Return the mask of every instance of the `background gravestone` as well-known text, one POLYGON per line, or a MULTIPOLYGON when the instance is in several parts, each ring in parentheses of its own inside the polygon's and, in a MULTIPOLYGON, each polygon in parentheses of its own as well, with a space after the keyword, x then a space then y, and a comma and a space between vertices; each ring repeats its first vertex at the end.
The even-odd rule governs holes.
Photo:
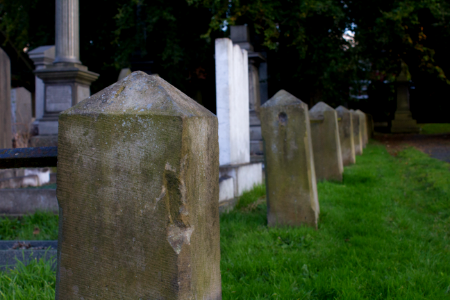
POLYGON ((32 103, 31 94, 28 90, 23 87, 11 89, 12 123, 12 133, 14 134, 18 133, 23 135, 27 137, 30 131, 32 120, 32 103))
POLYGON ((336 107, 336 111, 340 120, 338 123, 339 127, 339 136, 342 154, 342 160, 344 166, 350 165, 355 163, 355 150, 353 132, 353 127, 352 114, 348 109, 343 106, 336 107))
POLYGON ((5 148, 12 148, 11 107, 11 98, 10 94, 11 78, 11 73, 10 60, 8 56, 1 47, 0 49, 0 149, 5 148))
POLYGON ((125 78, 63 112, 59 120, 57 196, 60 207, 60 224, 56 299, 221 299, 219 210, 218 205, 219 152, 217 118, 209 111, 159 77, 135 72, 125 78))
POLYGON ((266 165, 265 170, 266 174, 268 213, 268 226, 282 225, 295 226, 306 224, 317 228, 319 209, 313 154, 312 150, 310 124, 307 105, 286 91, 281 90, 261 106, 261 119, 262 133, 265 145, 264 153, 266 165))
POLYGON ((363 147, 365 148, 368 142, 368 131, 366 115, 365 113, 358 109, 357 111, 356 109, 356 113, 358 113, 360 117, 360 128, 362 135, 363 147))
POLYGON ((326 180, 331 180, 342 181, 343 166, 341 149, 339 137, 337 114, 335 110, 323 102, 318 102, 309 112, 311 124, 311 137, 314 156, 314 161, 316 177, 317 181, 326 180))
POLYGON ((363 152, 363 141, 361 128, 360 119, 361 119, 359 115, 356 111, 352 110, 350 110, 352 116, 354 143, 355 151, 355 155, 361 155, 363 152))

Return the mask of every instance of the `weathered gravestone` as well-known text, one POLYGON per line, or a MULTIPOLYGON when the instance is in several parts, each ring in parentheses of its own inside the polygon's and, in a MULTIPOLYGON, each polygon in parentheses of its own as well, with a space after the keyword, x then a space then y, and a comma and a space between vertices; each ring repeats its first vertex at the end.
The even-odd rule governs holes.
POLYGON ((264 149, 268 211, 268 226, 298 226, 304 224, 317 228, 319 209, 313 153, 312 148, 309 115, 307 105, 286 91, 281 90, 261 106, 261 117, 262 133, 265 145, 264 149))
POLYGON ((352 114, 348 109, 343 106, 338 106, 336 110, 339 119, 340 119, 338 123, 339 127, 339 136, 342 154, 343 165, 345 166, 350 165, 355 163, 355 150, 353 132, 353 127, 352 114))
MULTIPOLYGON (((18 134, 23 135, 26 140, 30 131, 32 120, 32 103, 31 94, 28 90, 23 87, 11 89, 12 123, 12 134, 18 134)), ((27 139, 25 142, 28 143, 27 139)))
POLYGON ((352 108, 350 111, 352 115, 353 135, 354 139, 355 155, 361 155, 363 152, 363 139, 361 127, 361 118, 359 114, 355 111, 352 108))
POLYGON ((57 196, 60 207, 60 223, 56 299, 221 299, 218 189, 219 167, 218 126, 217 119, 213 114, 159 77, 135 72, 125 78, 63 112, 59 119, 57 196))
POLYGON ((326 180, 333 180, 342 181, 343 166, 341 149, 339 137, 338 120, 336 111, 332 108, 323 102, 319 102, 309 111, 309 115, 311 123, 311 137, 314 155, 314 161, 316 177, 317 181, 326 180))
POLYGON ((360 119, 360 128, 362 135, 363 147, 365 148, 368 142, 368 131, 366 115, 365 113, 358 109, 356 112, 359 115, 360 119))
POLYGON ((11 73, 10 60, 8 56, 1 47, 0 50, 0 149, 5 148, 12 148, 11 107, 10 89, 11 83, 11 73))

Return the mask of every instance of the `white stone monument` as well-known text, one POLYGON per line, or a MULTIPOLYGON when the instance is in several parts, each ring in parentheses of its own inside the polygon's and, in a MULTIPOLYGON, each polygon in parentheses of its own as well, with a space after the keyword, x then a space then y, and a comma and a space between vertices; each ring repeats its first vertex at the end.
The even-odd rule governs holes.
POLYGON ((239 45, 234 45, 230 39, 225 38, 215 40, 216 91, 217 114, 219 125, 219 139, 220 183, 221 188, 226 186, 228 190, 234 190, 233 198, 231 193, 221 193, 221 197, 220 201, 230 200, 241 195, 244 191, 249 190, 255 185, 262 182, 262 163, 250 164, 249 107, 248 57, 246 50, 241 49, 239 45), (233 189, 229 188, 233 180, 233 189))

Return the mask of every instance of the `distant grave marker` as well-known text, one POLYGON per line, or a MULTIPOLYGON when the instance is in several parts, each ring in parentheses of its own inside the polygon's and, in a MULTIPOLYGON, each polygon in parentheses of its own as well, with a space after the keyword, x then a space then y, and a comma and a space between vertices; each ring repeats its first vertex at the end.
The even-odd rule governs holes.
POLYGON ((346 108, 342 106, 336 107, 336 111, 340 120, 338 123, 339 127, 339 135, 341 147, 343 164, 345 166, 350 165, 355 163, 355 149, 353 133, 353 128, 352 113, 346 108))

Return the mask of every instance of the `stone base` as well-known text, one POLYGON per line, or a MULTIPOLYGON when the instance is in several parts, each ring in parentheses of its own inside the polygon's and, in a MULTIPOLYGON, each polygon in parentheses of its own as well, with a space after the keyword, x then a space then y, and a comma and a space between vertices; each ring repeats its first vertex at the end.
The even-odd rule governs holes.
POLYGON ((220 166, 219 171, 219 193, 220 197, 219 202, 227 201, 240 196, 246 191, 248 191, 252 189, 254 185, 260 184, 263 182, 262 169, 262 165, 261 161, 256 163, 252 163, 232 165, 228 165, 220 166), (233 197, 231 191, 231 187, 233 190, 233 197))
POLYGON ((56 147, 58 143, 58 136, 56 135, 39 135, 37 136, 33 136, 30 141, 30 146, 33 147, 56 147))
POLYGON ((4 189, 0 191, 0 216, 22 216, 28 214, 32 214, 38 211, 42 211, 58 213, 59 209, 58 202, 56 196, 56 189, 4 189))
POLYGON ((52 270, 56 270, 56 266, 57 262, 56 260, 57 252, 57 241, 19 241, 23 244, 29 245, 32 248, 25 250, 11 249, 18 241, 0 241, 0 270, 5 271, 10 269, 14 269, 18 261, 22 262, 24 265, 28 265, 31 261, 43 259, 46 260, 51 260, 52 264, 51 266, 52 270), (33 248, 44 248, 42 249, 31 249, 33 248))
POLYGON ((394 133, 418 133, 420 132, 420 128, 417 124, 417 123, 414 119, 410 119, 408 120, 393 120, 392 123, 391 132, 394 133))

